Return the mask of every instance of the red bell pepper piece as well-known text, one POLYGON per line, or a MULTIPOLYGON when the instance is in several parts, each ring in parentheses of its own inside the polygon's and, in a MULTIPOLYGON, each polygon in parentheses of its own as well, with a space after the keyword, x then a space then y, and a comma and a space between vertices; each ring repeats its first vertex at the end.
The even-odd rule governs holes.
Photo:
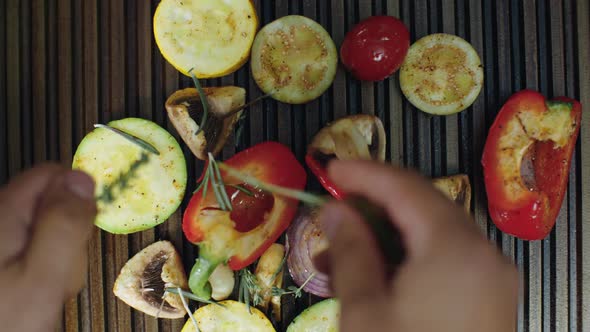
MULTIPOLYGON (((269 193, 245 185, 221 171, 228 195, 231 199, 233 210, 229 212, 220 210, 212 188, 208 188, 206 198, 202 197, 202 190, 194 194, 183 217, 183 231, 189 241, 199 245, 199 256, 190 274, 189 285, 194 294, 205 299, 209 299, 211 291, 208 278, 218 264, 225 263, 233 270, 239 270, 254 262, 273 243, 277 240, 290 224, 296 213, 298 201, 269 193), (246 188, 254 194, 249 195, 233 187, 235 184, 246 188)), ((224 164, 255 177, 267 183, 303 191, 306 183, 306 172, 289 149, 280 143, 272 142, 264 142, 239 153, 227 160, 224 164)))
POLYGON ((341 190, 329 179, 326 168, 321 162, 314 158, 313 154, 307 153, 305 159, 307 165, 323 187, 335 198, 341 200, 345 198, 345 193, 341 190))
POLYGON ((567 185, 569 169, 581 122, 581 106, 579 102, 570 98, 560 97, 552 101, 546 101, 543 95, 535 91, 525 90, 513 95, 504 105, 497 116, 490 130, 484 149, 482 163, 484 169, 485 185, 488 197, 488 207, 491 218, 500 230, 526 240, 539 240, 547 236, 553 228, 562 203, 567 185))

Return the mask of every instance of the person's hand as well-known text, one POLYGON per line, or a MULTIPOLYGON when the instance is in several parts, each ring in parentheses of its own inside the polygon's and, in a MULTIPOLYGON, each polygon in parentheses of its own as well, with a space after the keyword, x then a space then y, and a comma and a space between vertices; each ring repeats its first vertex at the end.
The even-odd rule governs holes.
POLYGON ((406 259, 391 278, 387 277, 386 266, 373 236, 358 214, 343 202, 336 202, 326 205, 320 217, 323 229, 330 241, 328 252, 329 269, 335 294, 341 301, 341 332, 363 331, 453 331, 505 332, 514 330, 516 319, 518 282, 516 269, 481 235, 470 217, 433 188, 427 180, 412 172, 375 163, 361 162, 333 162, 329 168, 329 177, 345 191, 361 195, 384 208, 393 224, 399 229, 406 249, 406 259))
POLYGON ((87 242, 96 212, 94 197, 94 184, 91 178, 80 172, 76 172, 57 165, 44 165, 31 170, 13 179, 10 183, 0 190, 0 292, 2 300, 0 302, 0 331, 48 331, 53 330, 64 301, 75 293, 82 287, 85 276, 86 266, 87 242))

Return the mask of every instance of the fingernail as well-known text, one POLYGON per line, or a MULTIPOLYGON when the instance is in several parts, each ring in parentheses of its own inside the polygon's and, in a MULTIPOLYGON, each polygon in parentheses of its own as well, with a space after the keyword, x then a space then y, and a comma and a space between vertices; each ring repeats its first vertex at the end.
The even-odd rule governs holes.
POLYGON ((320 217, 320 226, 325 235, 330 239, 334 238, 340 226, 342 225, 343 217, 342 207, 337 204, 327 204, 322 211, 320 217))
POLYGON ((93 179, 85 173, 78 171, 70 171, 64 175, 64 180, 65 184, 69 190, 78 196, 84 199, 94 199, 94 191, 95 185, 93 179))

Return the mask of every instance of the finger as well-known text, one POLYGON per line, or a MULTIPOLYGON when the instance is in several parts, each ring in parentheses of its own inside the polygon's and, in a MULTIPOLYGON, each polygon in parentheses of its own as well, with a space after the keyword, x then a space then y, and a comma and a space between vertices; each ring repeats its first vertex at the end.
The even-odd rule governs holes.
POLYGON ((54 296, 59 296, 63 298, 80 285, 83 276, 78 273, 85 268, 81 253, 85 252, 87 241, 96 213, 96 205, 94 199, 94 184, 91 178, 83 173, 74 171, 70 171, 51 182, 46 191, 41 194, 41 200, 35 213, 31 239, 26 254, 24 264, 25 276, 32 278, 39 285, 39 289, 49 292, 54 296))
POLYGON ((337 296, 345 303, 351 303, 383 292, 385 288, 386 272, 383 258, 377 247, 375 239, 359 215, 343 202, 334 202, 326 205, 321 212, 320 219, 322 228, 329 240, 329 256, 332 287, 337 296))
POLYGON ((454 241, 454 237, 467 231, 477 234, 474 227, 462 221, 468 218, 461 209, 452 204, 423 177, 414 172, 382 164, 360 161, 335 161, 329 164, 328 172, 331 179, 341 187, 344 191, 359 194, 363 196, 384 208, 401 233, 408 251, 408 255, 426 255, 435 241, 454 241), (357 176, 349 176, 353 173, 357 176))
POLYGON ((313 263, 315 268, 320 272, 326 274, 331 274, 330 267, 330 258, 328 250, 327 249, 325 250, 320 252, 313 257, 312 258, 313 263))
POLYGON ((67 170, 66 168, 55 164, 46 164, 27 171, 16 177, 2 189, 0 191, 0 214, 2 217, 0 220, 0 266, 7 264, 20 254, 25 247, 34 210, 39 195, 47 186, 50 181, 56 177, 56 175, 67 170))
POLYGON ((0 201, 3 207, 11 207, 19 211, 13 211, 27 220, 32 220, 33 210, 40 193, 44 191, 48 184, 55 179, 58 174, 68 171, 69 169, 58 164, 44 164, 31 169, 20 174, 13 178, 0 192, 0 201), (23 206, 30 206, 30 209, 22 209, 23 206))

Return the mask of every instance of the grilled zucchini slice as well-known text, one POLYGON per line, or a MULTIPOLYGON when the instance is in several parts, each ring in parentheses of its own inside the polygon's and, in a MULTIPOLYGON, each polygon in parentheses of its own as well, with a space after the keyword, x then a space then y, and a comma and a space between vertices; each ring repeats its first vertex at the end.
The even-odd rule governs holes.
POLYGON ((447 34, 433 34, 422 38, 413 44, 409 50, 400 72, 400 85, 405 96, 415 107, 427 113, 438 115, 447 115, 459 112, 470 106, 480 93, 483 83, 483 68, 478 54, 468 42, 458 36, 447 34))
POLYGON ((246 0, 162 0, 156 10, 153 22, 155 40, 164 58, 179 71, 188 76, 188 72, 191 68, 198 78, 210 78, 223 76, 234 72, 247 61, 258 26, 258 19, 252 1, 246 0))
MULTIPOLYGON (((159 155, 149 153, 149 160, 137 169, 135 176, 130 179, 126 189, 117 191, 113 202, 107 203, 98 201, 98 214, 94 223, 102 229, 114 234, 126 234, 149 229, 165 221, 179 206, 185 193, 187 178, 186 162, 182 151, 177 141, 165 130, 153 122, 137 118, 128 118, 108 123, 108 125, 141 139, 151 145, 159 151, 159 155)), ((79 145, 73 159, 73 168, 84 171, 93 177, 96 183, 96 195, 100 195, 105 185, 111 183, 121 174, 127 172, 132 164, 139 159, 144 150, 121 136, 105 128, 97 128, 88 134, 79 145)))
POLYGON ((338 57, 337 50, 332 39, 323 27, 316 22, 306 17, 295 15, 289 15, 274 21, 263 27, 255 38, 252 50, 251 68, 255 81, 263 91, 279 101, 292 104, 302 104, 317 98, 325 92, 332 83, 337 69, 338 57))
MULTIPOLYGON (((198 309, 194 314, 198 327, 201 332, 276 332, 271 323, 262 312, 252 306, 249 313, 247 306, 243 303, 231 300, 219 302, 220 305, 214 304, 209 304, 198 309)), ((194 324, 189 317, 181 332, 196 332, 194 324)))

